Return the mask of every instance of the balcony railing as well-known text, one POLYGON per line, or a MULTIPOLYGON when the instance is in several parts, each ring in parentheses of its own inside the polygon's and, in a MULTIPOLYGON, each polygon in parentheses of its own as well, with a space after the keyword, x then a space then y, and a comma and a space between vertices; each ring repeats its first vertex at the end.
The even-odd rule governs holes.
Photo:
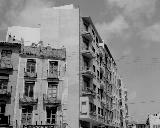
POLYGON ((84 67, 83 72, 82 70, 82 75, 87 77, 91 78, 95 77, 95 73, 93 71, 90 67, 84 67))
POLYGON ((96 94, 96 92, 92 89, 88 87, 87 87, 82 90, 82 94, 83 96, 88 95, 95 96, 96 94))
POLYGON ((88 39, 89 41, 90 39, 90 43, 93 39, 93 38, 91 34, 91 33, 86 30, 83 30, 81 33, 82 37, 84 37, 88 39))
POLYGON ((59 71, 53 71, 51 74, 51 72, 47 70, 47 79, 58 79, 59 77, 59 71))
POLYGON ((56 98, 58 97, 51 97, 48 95, 47 94, 43 94, 43 103, 47 105, 60 105, 61 103, 61 101, 56 98))
POLYGON ((103 122, 104 122, 104 116, 100 115, 98 115, 98 121, 103 122))
POLYGON ((10 124, 10 116, 5 116, 4 113, 0 113, 0 127, 7 126, 11 125, 10 124))
POLYGON ((94 58, 95 56, 94 52, 91 50, 87 48, 88 49, 83 49, 81 53, 82 53, 82 55, 90 59, 94 58))
POLYGON ((1 58, 0 63, 0 69, 4 70, 5 69, 12 70, 13 68, 13 64, 12 66, 11 60, 2 60, 1 58))
POLYGON ((19 93, 19 100, 20 104, 34 105, 36 105, 38 102, 38 98, 31 97, 23 95, 20 95, 19 93))
POLYGON ((29 72, 25 71, 25 68, 24 71, 24 77, 27 78, 34 78, 32 79, 37 78, 37 73, 35 72, 29 72))
POLYGON ((97 116, 96 112, 91 111, 89 114, 90 118, 96 120, 97 116))

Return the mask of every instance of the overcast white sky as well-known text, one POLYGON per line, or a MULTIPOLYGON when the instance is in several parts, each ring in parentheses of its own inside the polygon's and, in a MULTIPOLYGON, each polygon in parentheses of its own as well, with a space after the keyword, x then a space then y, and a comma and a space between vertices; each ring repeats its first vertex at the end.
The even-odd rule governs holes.
MULTIPOLYGON (((91 17, 101 36, 105 40, 115 59, 119 68, 119 71, 123 78, 123 80, 127 87, 128 91, 129 102, 139 102, 144 101, 155 100, 159 103, 145 103, 129 104, 129 114, 135 119, 140 121, 145 119, 149 113, 155 113, 160 112, 160 72, 160 7, 160 0, 79 0, 80 10, 83 16, 87 15, 91 17)), ((55 6, 66 4, 71 4, 77 0, 0 0, 0 38, 1 40, 5 39, 6 30, 8 26, 16 25, 27 26, 32 26, 37 27, 37 22, 39 19, 40 12, 45 8, 55 6)))

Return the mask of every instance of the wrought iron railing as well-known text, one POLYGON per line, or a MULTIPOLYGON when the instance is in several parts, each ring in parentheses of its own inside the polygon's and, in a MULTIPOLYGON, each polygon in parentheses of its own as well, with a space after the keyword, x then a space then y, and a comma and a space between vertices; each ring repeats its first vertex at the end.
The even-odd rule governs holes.
POLYGON ((30 104, 34 105, 38 103, 38 98, 37 98, 26 96, 23 94, 24 95, 19 94, 19 102, 22 104, 30 104))
POLYGON ((52 97, 47 94, 43 94, 43 100, 44 104, 57 105, 61 104, 61 102, 58 98, 57 100, 57 97, 52 97))

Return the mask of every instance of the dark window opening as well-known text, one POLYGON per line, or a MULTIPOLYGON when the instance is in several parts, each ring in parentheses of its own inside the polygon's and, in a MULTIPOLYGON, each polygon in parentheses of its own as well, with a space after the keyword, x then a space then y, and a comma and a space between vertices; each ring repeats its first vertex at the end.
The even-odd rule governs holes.
POLYGON ((86 77, 84 77, 83 80, 84 84, 84 88, 87 88, 85 87, 90 88, 90 79, 86 77))
POLYGON ((33 82, 26 82, 25 85, 25 91, 24 95, 28 97, 33 97, 34 95, 34 87, 35 83, 33 82))
POLYGON ((95 65, 93 65, 93 70, 95 73, 96 68, 95 70, 95 65))
POLYGON ((47 123, 50 124, 56 124, 56 116, 57 108, 55 107, 46 107, 47 123))

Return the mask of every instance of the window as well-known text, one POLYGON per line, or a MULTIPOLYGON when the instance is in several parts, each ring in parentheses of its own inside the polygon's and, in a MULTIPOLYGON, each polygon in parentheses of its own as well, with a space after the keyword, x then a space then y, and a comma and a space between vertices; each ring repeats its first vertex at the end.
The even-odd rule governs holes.
POLYGON ((11 57, 12 51, 10 50, 2 50, 1 55, 1 64, 4 64, 9 66, 10 64, 11 66, 11 57))
POLYGON ((23 106, 22 109, 22 114, 21 118, 23 118, 21 120, 23 125, 31 125, 32 123, 32 117, 33 107, 31 106, 23 106))
POLYGON ((58 83, 56 82, 49 82, 48 85, 48 97, 51 97, 56 98, 57 96, 57 89, 58 83))
POLYGON ((83 41, 85 45, 85 50, 89 50, 89 42, 90 42, 87 38, 83 37, 83 41))
POLYGON ((101 114, 103 117, 103 109, 101 109, 101 114))
POLYGON ((35 73, 36 65, 36 61, 33 59, 28 59, 27 62, 27 72, 34 73, 35 73))
POLYGON ((98 45, 99 42, 98 37, 96 37, 96 42, 98 45))
POLYGON ((2 50, 1 55, 2 59, 4 57, 11 58, 12 51, 10 50, 2 50))
POLYGON ((87 58, 84 57, 84 66, 85 70, 88 70, 89 68, 89 60, 88 62, 87 58))
POLYGON ((46 107, 47 123, 50 124, 56 124, 56 116, 57 108, 55 107, 46 107))
POLYGON ((99 106, 98 109, 98 114, 100 114, 101 110, 99 106))
POLYGON ((99 71, 97 69, 97 79, 99 79, 99 71))
POLYGON ((100 79, 104 78, 103 77, 103 73, 101 71, 100 75, 100 79))
POLYGON ((33 97, 34 95, 34 84, 36 83, 32 82, 26 82, 25 85, 25 91, 24 95, 28 97, 33 97))
POLYGON ((81 111, 83 114, 87 114, 86 102, 82 102, 81 111))
POLYGON ((49 74, 54 74, 52 75, 58 76, 58 61, 50 61, 49 64, 49 74))
POLYGON ((92 33, 95 37, 95 33, 93 29, 92 28, 92 33))
POLYGON ((90 79, 86 77, 84 77, 83 80, 84 84, 84 88, 88 87, 89 89, 90 85, 90 79))
POLYGON ((99 54, 97 54, 97 61, 99 58, 99 54))
POLYGON ((100 89, 98 87, 98 93, 100 96, 100 89))
POLYGON ((0 104, 0 114, 4 114, 5 112, 5 106, 7 105, 3 104, 0 104))
POLYGON ((82 102, 82 105, 86 105, 86 102, 82 102))
POLYGON ((92 104, 94 103, 89 103, 90 112, 96 112, 96 105, 92 104))
POLYGON ((92 50, 95 54, 95 49, 92 45, 92 50))
POLYGON ((95 73, 95 65, 93 65, 93 70, 95 73))

